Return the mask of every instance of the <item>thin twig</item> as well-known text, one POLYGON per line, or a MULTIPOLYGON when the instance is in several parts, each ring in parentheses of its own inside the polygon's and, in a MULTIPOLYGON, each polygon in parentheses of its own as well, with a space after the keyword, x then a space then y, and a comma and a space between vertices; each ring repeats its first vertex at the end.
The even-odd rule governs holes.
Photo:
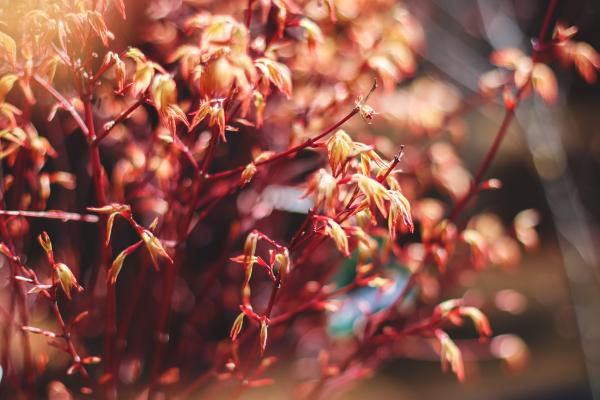
POLYGON ((33 74, 33 78, 37 83, 54 97, 71 115, 79 127, 87 137, 89 135, 89 131, 88 127, 72 104, 43 78, 37 74, 33 74))
POLYGON ((121 112, 115 119, 105 124, 104 130, 92 139, 92 145, 97 146, 99 142, 105 138, 112 130, 115 126, 122 122, 126 119, 140 106, 146 102, 146 98, 143 96, 136 101, 126 109, 121 112))
POLYGON ((81 214, 57 210, 39 211, 13 210, 0 210, 0 215, 34 218, 55 219, 66 221, 78 221, 90 223, 97 223, 99 220, 98 216, 90 214, 81 214))

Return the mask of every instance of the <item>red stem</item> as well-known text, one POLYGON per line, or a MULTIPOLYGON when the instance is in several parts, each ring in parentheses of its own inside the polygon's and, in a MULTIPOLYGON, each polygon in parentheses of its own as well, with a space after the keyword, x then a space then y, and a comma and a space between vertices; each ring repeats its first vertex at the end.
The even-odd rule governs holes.
MULTIPOLYGON (((479 187, 491 164, 502 142, 515 115, 516 110, 520 102, 522 94, 531 81, 531 70, 523 86, 517 89, 517 94, 515 95, 514 104, 506 107, 505 114, 501 124, 496 134, 492 144, 481 163, 467 193, 456 203, 450 215, 450 221, 455 222, 464 208, 474 195, 478 193, 479 187)), ((538 36, 539 45, 543 40, 549 27, 557 2, 556 0, 552 0, 548 6, 541 29, 538 36)), ((532 58, 534 63, 540 55, 534 47, 532 58)))
POLYGON ((114 120, 106 124, 104 130, 97 136, 92 138, 92 145, 97 146, 101 140, 103 140, 112 130, 115 126, 122 122, 130 116, 137 108, 143 104, 146 100, 145 95, 136 101, 130 106, 119 114, 114 120))
MULTIPOLYGON (((334 131, 359 112, 359 107, 354 107, 352 111, 335 124, 318 134, 318 135, 307 140, 301 144, 291 148, 283 152, 277 154, 265 160, 255 163, 256 168, 257 167, 270 164, 288 157, 300 151, 313 146, 321 139, 334 131)), ((210 181, 227 177, 241 173, 246 167, 245 165, 233 169, 213 174, 206 175, 206 180, 210 181)))
POLYGON ((175 255, 174 262, 167 265, 164 274, 162 298, 159 311, 159 318, 155 335, 154 355, 150 369, 150 377, 151 375, 149 397, 152 398, 154 393, 161 368, 165 350, 169 340, 168 325, 169 317, 171 306, 171 300, 178 269, 183 262, 185 254, 185 248, 184 244, 192 221, 195 209, 194 205, 198 202, 198 198, 202 190, 202 185, 205 180, 204 177, 214 156, 214 154, 219 138, 219 134, 218 127, 214 127, 211 138, 195 180, 192 190, 192 199, 189 207, 181 223, 178 228, 178 246, 175 255))
POLYGON ((79 114, 71 103, 66 99, 45 80, 40 76, 34 73, 33 78, 37 83, 54 97, 71 115, 79 127, 83 132, 86 136, 89 135, 89 131, 88 126, 84 122, 79 114))
POLYGON ((456 223, 456 220, 466 205, 473 196, 479 191, 479 187, 493 160, 494 159, 503 139, 507 132, 511 122, 514 117, 517 103, 519 98, 517 97, 514 107, 507 108, 503 120, 491 146, 488 150, 484 158, 479 167, 474 179, 471 184, 469 190, 456 204, 450 215, 450 220, 456 223))
POLYGON ((87 371, 81 363, 81 358, 78 353, 71 339, 71 334, 66 325, 63 318, 58 306, 55 293, 51 302, 51 306, 58 323, 61 329, 63 337, 67 345, 67 349, 72 358, 75 365, 78 365, 78 368, 84 378, 88 379, 89 375, 87 371))
POLYGON ((538 35, 538 40, 540 43, 543 42, 545 36, 549 28, 552 17, 553 14, 557 4, 557 0, 551 0, 551 1, 547 8, 543 23, 538 35))
POLYGON ((246 17, 245 24, 248 29, 250 29, 251 22, 252 18, 252 7, 255 0, 248 0, 247 4, 246 17))
MULTIPOLYGON (((16 305, 19 307, 19 313, 22 325, 29 325, 29 315, 26 303, 26 293, 22 283, 14 279, 20 266, 14 259, 9 259, 11 278, 13 278, 13 291, 11 291, 11 313, 16 305)), ((30 339, 26 332, 21 331, 23 343, 24 371, 25 371, 27 384, 31 387, 35 384, 36 376, 33 368, 33 364, 30 339)), ((10 339, 11 329, 8 323, 5 329, 5 351, 3 354, 3 366, 8 369, 8 365, 10 352, 10 339)), ((6 243, 13 252, 15 247, 12 242, 11 237, 7 229, 4 218, 0 216, 0 233, 6 243)))
POLYGON ((61 210, 38 211, 16 210, 0 210, 0 215, 15 216, 21 217, 51 219, 56 219, 64 221, 79 221, 91 223, 97 223, 99 219, 96 215, 86 214, 82 214, 60 211, 61 210))
MULTIPOLYGON (((116 398, 117 394, 116 387, 115 343, 117 326, 116 319, 116 287, 107 280, 106 287, 106 313, 104 347, 104 361, 105 372, 111 376, 108 382, 106 398, 116 398)), ((90 94, 85 94, 81 96, 84 103, 86 122, 88 129, 88 139, 90 143, 90 160, 92 168, 92 174, 96 196, 96 205, 101 207, 107 204, 107 199, 105 191, 105 184, 103 172, 103 168, 101 164, 98 143, 94 140, 96 137, 90 94)), ((100 228, 101 244, 101 262, 93 272, 90 282, 90 289, 92 298, 99 269, 108 264, 111 256, 111 250, 110 245, 106 243, 106 229, 100 228)))

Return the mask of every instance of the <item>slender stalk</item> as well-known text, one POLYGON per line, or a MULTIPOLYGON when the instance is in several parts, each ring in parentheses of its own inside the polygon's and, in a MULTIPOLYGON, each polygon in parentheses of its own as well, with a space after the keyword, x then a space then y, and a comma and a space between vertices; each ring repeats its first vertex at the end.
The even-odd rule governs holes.
MULTIPOLYGON (((106 313, 104 347, 104 360, 105 373, 109 374, 111 377, 108 383, 106 395, 107 398, 117 398, 116 383, 115 343, 117 327, 116 318, 116 287, 107 280, 106 287, 106 313)), ((90 94, 83 94, 82 99, 84 102, 86 124, 88 128, 88 136, 90 155, 90 160, 92 168, 92 176, 95 189, 97 206, 103 206, 107 204, 104 175, 103 168, 101 164, 98 143, 94 141, 96 137, 90 94)), ((106 233, 105 229, 100 229, 101 243, 101 261, 99 266, 93 271, 90 286, 92 299, 97 276, 100 268, 109 263, 111 255, 111 250, 110 245, 106 243, 106 233)))
POLYGON ((246 15, 245 24, 248 29, 250 29, 252 17, 252 10, 255 0, 248 0, 247 3, 246 15))
POLYGON ((105 192, 103 170, 100 159, 98 146, 93 141, 96 136, 95 131, 91 101, 88 95, 84 100, 86 124, 88 127, 88 137, 91 142, 90 152, 93 180, 95 189, 97 206, 102 206, 106 204, 107 200, 105 192))
MULTIPOLYGON (((29 314, 26 302, 26 293, 22 283, 15 279, 18 273, 20 266, 14 259, 9 259, 13 290, 11 292, 10 308, 11 312, 17 307, 19 308, 19 315, 22 325, 29 325, 29 314)), ((33 363, 30 340, 28 335, 21 330, 23 345, 24 368, 26 377, 26 381, 30 389, 25 388, 25 392, 32 390, 31 386, 35 384, 36 376, 33 367, 33 363)), ((6 346, 2 362, 9 372, 10 343, 11 329, 8 323, 4 332, 5 346, 6 346)), ((0 216, 0 233, 3 239, 12 251, 14 251, 14 246, 12 242, 10 234, 8 232, 4 218, 0 216)))
POLYGON ((166 266, 164 274, 162 300, 159 311, 159 318, 155 335, 155 344, 153 354, 154 355, 150 369, 151 380, 150 383, 150 397, 152 397, 156 388, 157 381, 160 372, 165 350, 169 340, 168 324, 171 306, 171 300, 178 269, 184 261, 185 253, 185 242, 193 217, 195 209, 194 205, 198 202, 198 198, 201 192, 205 176, 213 157, 219 138, 219 134, 218 127, 214 127, 211 138, 195 180, 192 190, 192 200, 189 207, 184 216, 182 221, 178 227, 178 244, 173 263, 166 266))
POLYGON ((97 81, 101 78, 103 74, 115 64, 115 62, 114 58, 111 58, 109 62, 105 64, 103 64, 93 76, 90 81, 90 87, 91 87, 96 84, 97 81))
POLYGON ((33 77, 34 81, 36 82, 43 88, 53 96, 71 115, 79 127, 87 137, 89 134, 89 129, 88 127, 72 104, 49 83, 43 78, 37 74, 34 74, 33 77))
POLYGON ((51 302, 51 307, 62 332, 62 335, 67 345, 67 349, 72 358, 74 363, 84 378, 89 379, 89 374, 85 368, 81 363, 81 358, 76 349, 71 338, 71 332, 67 327, 65 323, 57 303, 56 295, 55 293, 51 302))
POLYGON ((140 106, 146 102, 145 95, 137 100, 131 105, 126 109, 121 112, 115 119, 107 123, 102 131, 96 136, 92 138, 92 145, 97 146, 101 140, 102 140, 111 132, 114 127, 125 120, 140 106))
POLYGON ((272 312, 278 292, 281 287, 281 281, 279 277, 278 276, 276 280, 273 284, 271 293, 267 307, 265 311, 265 315, 268 319, 269 318, 272 312))
MULTIPOLYGON (((521 100, 522 95, 525 89, 531 82, 531 70, 526 80, 522 86, 518 88, 513 104, 505 107, 505 113, 501 124, 490 147, 481 163, 471 184, 469 190, 455 205, 450 215, 450 221, 455 222, 467 204, 479 191, 479 187, 497 153, 502 142, 515 115, 516 110, 521 100)), ((538 45, 542 42, 549 28, 552 16, 557 4, 557 0, 552 0, 549 4, 547 8, 543 23, 538 36, 538 45)), ((538 47, 534 47, 532 58, 534 63, 539 57, 538 47)))
POLYGON ((34 218, 51 219, 55 219, 63 221, 78 221, 90 223, 96 223, 100 220, 96 215, 88 214, 81 214, 62 211, 58 210, 40 211, 14 210, 0 210, 0 215, 34 218))

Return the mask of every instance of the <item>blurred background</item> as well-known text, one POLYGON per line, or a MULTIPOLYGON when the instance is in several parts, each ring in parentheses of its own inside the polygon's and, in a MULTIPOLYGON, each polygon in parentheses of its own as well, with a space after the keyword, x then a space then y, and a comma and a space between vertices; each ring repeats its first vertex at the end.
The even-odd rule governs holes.
MULTIPOLYGON (((541 214, 540 234, 542 247, 535 253, 524 256, 520 267, 509 271, 486 271, 447 295, 471 297, 484 305, 496 334, 506 334, 490 347, 507 361, 480 362, 478 371, 469 371, 472 378, 463 386, 448 375, 440 377, 438 361, 402 360, 389 363, 370 381, 363 382, 349 398, 466 399, 600 399, 600 266, 598 262, 600 243, 600 89, 597 85, 588 85, 572 73, 557 71, 560 91, 558 104, 548 107, 538 98, 531 98, 521 104, 517 116, 488 176, 500 178, 504 184, 503 190, 482 195, 477 204, 478 209, 493 211, 508 219, 524 208, 536 208, 541 214)), ((427 52, 421 65, 422 74, 443 78, 456 86, 465 97, 476 92, 478 76, 489 69, 488 55, 495 49, 507 47, 530 48, 530 38, 537 35, 548 1, 445 1, 407 2, 426 30, 427 52)), ((470 134, 460 152, 472 172, 476 169, 482 155, 489 146, 502 116, 502 110, 490 105, 470 114, 466 119, 470 134)), ((559 2, 555 13, 556 19, 579 27, 579 38, 598 48, 600 44, 600 4, 596 1, 559 2)))
MULTIPOLYGON (((410 342, 399 349, 405 358, 389 362, 371 378, 361 382, 343 398, 354 399, 585 399, 600 398, 600 229, 600 89, 598 84, 588 85, 571 71, 556 70, 559 83, 559 101, 553 106, 547 106, 538 98, 529 98, 520 105, 517 116, 488 175, 503 180, 503 190, 481 194, 472 211, 492 211, 507 222, 522 209, 535 208, 542 214, 539 229, 541 246, 537 252, 525 255, 519 267, 507 270, 489 270, 465 280, 442 298, 464 297, 485 309, 497 337, 491 344, 487 362, 467 363, 468 382, 460 385, 451 374, 442 375, 436 354, 426 361, 420 353, 412 359, 410 342)), ((538 34, 548 1, 436 0, 430 1, 406 1, 407 6, 425 28, 427 44, 416 78, 399 85, 398 92, 410 91, 419 79, 430 78, 445 80, 466 99, 477 92, 478 77, 490 69, 489 56, 494 49, 517 47, 527 52, 531 49, 530 39, 538 34)), ((465 120, 469 133, 459 152, 471 171, 475 171, 502 119, 503 107, 487 105, 468 114, 465 120)), ((555 19, 579 27, 578 39, 589 42, 596 49, 600 48, 600 5, 596 0, 558 2, 555 19)), ((253 392, 249 398, 284 398, 289 387, 280 386, 253 392)), ((410 141, 411 134, 396 130, 376 129, 376 134, 396 136, 395 141, 410 141)), ((389 110, 378 108, 379 113, 397 112, 397 103, 392 103, 389 110)), ((290 367, 295 372, 302 371, 303 364, 290 367)), ((281 371, 282 378, 291 371, 281 371)))

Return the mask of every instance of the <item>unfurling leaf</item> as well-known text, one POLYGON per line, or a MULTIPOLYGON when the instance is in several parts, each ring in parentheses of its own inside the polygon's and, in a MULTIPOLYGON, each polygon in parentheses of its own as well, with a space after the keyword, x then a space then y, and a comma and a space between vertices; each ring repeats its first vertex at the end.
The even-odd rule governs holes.
POLYGON ((130 47, 127 51, 126 53, 126 57, 131 58, 137 64, 146 63, 147 59, 143 52, 139 49, 134 47, 130 47))
POLYGON ((260 338, 260 351, 261 355, 263 354, 266 348, 268 335, 268 325, 265 319, 261 319, 260 326, 260 335, 259 340, 260 338))
POLYGON ((600 69, 600 55, 592 46, 587 43, 582 42, 578 42, 574 44, 573 55, 573 59, 577 70, 587 83, 595 83, 597 78, 596 70, 600 69))
POLYGON ((324 233, 333 239, 337 247, 345 256, 349 256, 348 238, 343 228, 334 220, 330 218, 327 218, 324 233))
POLYGON ((460 315, 470 318, 474 322, 475 327, 481 338, 490 337, 492 334, 492 332, 488 318, 478 309, 474 307, 459 307, 459 311, 460 315))
POLYGON ((322 167, 313 175, 306 190, 305 195, 312 194, 314 195, 316 204, 323 204, 328 215, 332 215, 335 211, 335 203, 337 195, 337 180, 324 169, 322 167))
POLYGON ((122 251, 118 255, 113 262, 107 274, 107 281, 111 283, 111 284, 115 284, 118 276, 121 270, 126 257, 135 251, 139 247, 140 247, 143 242, 144 241, 140 240, 122 251))
POLYGON ((230 337, 232 341, 236 341, 237 337, 241 331, 243 324, 245 315, 242 311, 236 318, 232 326, 230 333, 230 337))
POLYGON ((47 232, 43 231, 38 237, 38 240, 40 244, 44 250, 51 263, 53 263, 53 252, 52 245, 51 241, 47 232))
POLYGON ((108 40, 113 39, 113 35, 108 29, 105 23, 104 18, 100 12, 96 11, 88 11, 87 14, 89 23, 94 31, 100 38, 105 47, 108 45, 108 40))
POLYGON ((259 236, 257 232, 251 232, 247 237, 245 242, 244 249, 244 255, 243 253, 244 261, 245 275, 244 286, 247 287, 249 283, 252 273, 252 268, 254 263, 256 259, 255 254, 257 244, 259 236))
POLYGON ((257 171, 256 165, 253 162, 248 164, 242 172, 240 179, 240 186, 242 187, 248 184, 252 179, 256 173, 257 171))
POLYGON ((123 19, 126 19, 126 15, 125 8, 124 0, 113 0, 113 4, 116 9, 118 10, 121 15, 123 19))
POLYGON ((110 214, 107 220, 106 231, 106 239, 105 244, 107 245, 109 244, 112 232, 114 221, 116 217, 120 213, 114 213, 110 214))
POLYGON ((447 371, 448 365, 450 365, 451 369, 456 375, 459 381, 464 381, 465 377, 464 367, 462 355, 459 349, 449 336, 443 331, 439 329, 435 329, 435 335, 439 341, 440 345, 440 355, 443 371, 447 371))
POLYGON ((57 275, 60 284, 63 291, 69 300, 71 297, 71 291, 74 287, 78 291, 82 291, 83 289, 78 283, 74 275, 67 265, 60 263, 56 263, 53 267, 57 275))
POLYGON ((311 20, 307 18, 303 18, 300 22, 300 26, 305 29, 306 33, 308 46, 311 52, 314 52, 317 43, 323 42, 323 35, 321 30, 317 24, 311 20))
POLYGON ((187 127, 189 128, 189 123, 185 114, 177 104, 168 105, 162 114, 165 119, 164 123, 168 128, 171 134, 175 136, 177 122, 181 122, 187 127))
POLYGON ((191 131, 197 127, 210 113, 211 111, 211 107, 209 102, 207 101, 202 101, 198 109, 194 114, 189 130, 191 131))
POLYGON ((266 107, 266 103, 263 95, 259 92, 255 90, 253 93, 254 104, 256 116, 256 127, 261 128, 263 124, 264 120, 264 112, 266 107))
POLYGON ((340 129, 327 140, 327 145, 329 164, 334 175, 337 176, 343 169, 350 155, 353 146, 353 142, 349 135, 345 131, 340 129))
POLYGON ((567 26, 561 22, 557 22, 552 37, 559 42, 562 42, 572 38, 578 32, 578 28, 575 26, 567 26))
POLYGON ((126 76, 126 67, 124 61, 119 58, 118 55, 114 55, 115 59, 115 80, 117 84, 117 88, 119 92, 123 91, 124 89, 125 82, 126 76))
POLYGON ((172 265, 173 261, 162 245, 159 239, 155 237, 153 233, 148 230, 143 230, 140 236, 144 243, 151 257, 151 259, 156 270, 159 270, 158 258, 159 256, 165 258, 172 265))
POLYGON ((292 93, 292 86, 291 73, 288 67, 283 64, 267 58, 260 58, 255 61, 256 67, 260 70, 267 79, 271 82, 284 94, 289 98, 292 93))
POLYGON ((414 225, 412 220, 410 203, 402 193, 396 190, 389 190, 388 193, 390 201, 388 220, 388 228, 391 239, 394 239, 397 231, 403 232, 408 231, 412 233, 414 230, 414 225))
POLYGON ((507 81, 507 76, 506 72, 499 69, 495 69, 484 73, 480 76, 478 84, 479 91, 485 96, 490 96, 495 94, 502 88, 503 88, 507 81))
POLYGON ((171 76, 167 75, 160 74, 155 77, 151 90, 153 98, 156 108, 160 111, 164 111, 167 107, 176 103, 177 99, 177 90, 175 81, 173 80, 171 76))
POLYGON ((289 252, 288 248, 284 248, 282 252, 277 253, 275 256, 275 264, 274 269, 279 275, 281 281, 284 281, 286 276, 288 275, 291 270, 291 261, 289 252))
POLYGON ((132 95, 136 97, 143 93, 147 90, 151 83, 154 75, 154 68, 151 63, 146 62, 142 63, 139 63, 136 69, 133 80, 132 95))
POLYGON ((488 251, 486 242, 483 236, 477 231, 473 229, 465 229, 461 235, 461 239, 470 246, 471 250, 471 259, 475 268, 479 269, 485 266, 487 259, 488 251))
POLYGON ((108 272, 107 276, 107 280, 113 285, 115 284, 118 276, 122 268, 125 259, 129 254, 127 250, 123 250, 115 259, 112 264, 108 272))
POLYGON ((552 71, 547 65, 540 63, 536 63, 533 68, 531 74, 531 80, 534 89, 546 103, 553 103, 556 101, 558 92, 556 77, 552 71))
POLYGON ((388 213, 385 204, 385 200, 390 200, 390 195, 383 185, 376 180, 361 174, 354 174, 351 179, 357 183, 360 190, 366 197, 370 208, 373 209, 375 205, 384 217, 387 217, 388 213))

